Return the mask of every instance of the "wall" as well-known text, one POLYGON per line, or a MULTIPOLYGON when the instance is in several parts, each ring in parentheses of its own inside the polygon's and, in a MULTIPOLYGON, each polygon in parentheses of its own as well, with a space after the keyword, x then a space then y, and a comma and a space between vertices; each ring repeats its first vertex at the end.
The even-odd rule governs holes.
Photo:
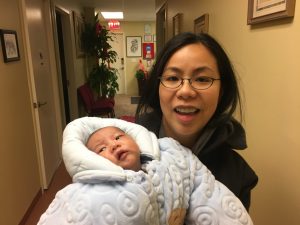
POLYGON ((300 4, 296 3, 295 16, 293 20, 286 19, 253 26, 247 25, 247 1, 233 0, 222 1, 214 0, 185 1, 177 0, 168 1, 168 34, 170 39, 172 32, 172 18, 176 13, 183 12, 183 31, 193 31, 193 20, 205 13, 209 13, 209 33, 218 39, 228 52, 237 71, 244 94, 245 112, 246 116, 244 125, 247 131, 248 145, 248 150, 242 153, 244 157, 255 170, 259 177, 259 183, 253 192, 252 203, 250 212, 255 224, 260 225, 270 224, 275 225, 287 224, 292 225, 300 225, 300 218, 297 214, 300 210, 300 174, 296 171, 300 171, 300 139, 299 134, 300 116, 300 103, 299 99, 300 93, 300 69, 299 65, 300 53, 300 13, 300 4))
POLYGON ((1 199, 0 204, 0 224, 10 225, 14 225, 19 223, 40 188, 40 183, 38 169, 34 130, 33 119, 32 104, 29 89, 26 64, 24 57, 24 51, 23 34, 21 33, 20 12, 19 14, 18 0, 12 0, 10 1, 0 1, 0 29, 4 29, 15 30, 17 33, 21 60, 16 62, 4 63, 3 58, 2 47, 0 51, 0 102, 1 106, 0 115, 0 175, 1 179, 0 192, 1 199))

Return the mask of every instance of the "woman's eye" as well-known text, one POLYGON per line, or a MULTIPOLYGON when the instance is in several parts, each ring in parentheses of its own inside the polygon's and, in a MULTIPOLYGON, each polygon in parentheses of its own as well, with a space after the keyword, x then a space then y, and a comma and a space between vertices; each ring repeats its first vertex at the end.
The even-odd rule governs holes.
POLYGON ((165 76, 164 79, 166 81, 177 81, 180 79, 176 76, 175 76, 169 75, 171 76, 165 76))
POLYGON ((195 83, 196 82, 202 83, 206 83, 209 82, 207 83, 211 82, 211 78, 209 77, 198 77, 194 78, 195 83))

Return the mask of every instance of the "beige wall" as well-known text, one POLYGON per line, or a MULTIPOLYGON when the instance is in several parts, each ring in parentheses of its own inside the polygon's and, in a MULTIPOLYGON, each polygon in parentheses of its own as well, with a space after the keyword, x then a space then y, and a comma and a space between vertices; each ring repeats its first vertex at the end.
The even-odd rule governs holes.
POLYGON ((12 0, 10 1, 0 1, 0 29, 7 29, 17 31, 21 60, 16 62, 4 63, 3 59, 2 48, 0 51, 0 102, 1 106, 0 113, 0 177, 1 177, 0 192, 1 199, 0 204, 0 224, 13 225, 18 224, 35 196, 40 188, 40 183, 38 169, 34 130, 32 112, 32 104, 30 96, 26 65, 24 57, 24 45, 21 31, 20 16, 18 9, 18 0, 12 0))
MULTIPOLYGON (((280 225, 284 224, 293 225, 300 225, 300 218, 298 214, 300 210, 300 162, 300 135, 299 131, 300 121, 300 103, 299 99, 300 93, 300 69, 299 65, 300 53, 300 4, 296 4, 294 21, 284 20, 271 22, 253 27, 247 25, 247 1, 233 0, 222 1, 214 0, 201 0, 197 1, 187 0, 173 0, 168 2, 168 20, 172 22, 172 17, 177 13, 183 13, 183 31, 193 31, 193 20, 205 13, 209 13, 209 33, 218 39, 228 52, 241 79, 241 85, 244 91, 245 113, 245 126, 247 131, 248 145, 248 150, 242 153, 245 158, 258 174, 260 182, 253 192, 251 215, 256 225, 280 225)), ((172 24, 168 22, 168 30, 169 38, 172 33, 172 24)))

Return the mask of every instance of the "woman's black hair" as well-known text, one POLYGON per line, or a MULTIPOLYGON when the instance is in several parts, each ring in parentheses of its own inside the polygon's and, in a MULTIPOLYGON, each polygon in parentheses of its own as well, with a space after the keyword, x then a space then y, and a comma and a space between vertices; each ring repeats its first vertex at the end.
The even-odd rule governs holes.
POLYGON ((242 110, 240 102, 240 95, 237 82, 237 79, 234 72, 233 67, 227 55, 219 43, 214 38, 207 34, 203 33, 197 34, 186 32, 177 35, 168 41, 156 59, 154 64, 150 72, 150 76, 139 102, 136 113, 137 122, 144 113, 152 111, 161 116, 162 114, 159 98, 159 84, 160 80, 158 79, 163 73, 165 67, 172 55, 180 49, 190 44, 200 43, 206 47, 212 54, 215 57, 221 80, 221 88, 220 99, 216 110, 210 122, 210 126, 220 122, 225 122, 230 119, 238 106, 239 106, 239 112, 242 119, 242 110))

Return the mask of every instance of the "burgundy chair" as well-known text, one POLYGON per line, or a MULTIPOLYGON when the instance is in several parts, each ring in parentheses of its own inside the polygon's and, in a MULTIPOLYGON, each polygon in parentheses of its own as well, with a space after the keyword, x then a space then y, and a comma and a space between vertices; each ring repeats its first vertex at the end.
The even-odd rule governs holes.
POLYGON ((106 98, 102 97, 95 100, 93 93, 91 89, 87 83, 84 84, 77 89, 78 94, 82 101, 86 112, 88 116, 104 116, 113 118, 115 117, 114 108, 115 102, 113 98, 106 98))

